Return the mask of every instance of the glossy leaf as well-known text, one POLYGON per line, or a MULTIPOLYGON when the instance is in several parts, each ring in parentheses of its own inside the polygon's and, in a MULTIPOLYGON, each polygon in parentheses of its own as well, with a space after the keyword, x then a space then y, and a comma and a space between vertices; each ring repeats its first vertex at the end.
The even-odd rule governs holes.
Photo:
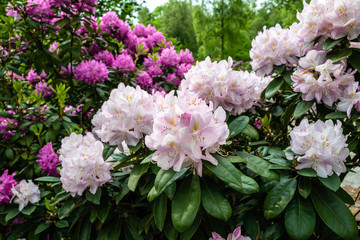
POLYGON ((259 134, 257 130, 252 126, 248 124, 243 130, 242 133, 247 136, 254 140, 258 140, 259 138, 259 134))
POLYGON ((279 180, 279 175, 275 172, 270 170, 270 168, 271 164, 265 160, 256 156, 243 152, 236 152, 237 155, 246 160, 247 164, 247 168, 258 174, 263 177, 267 178, 271 180, 279 180))
POLYGON ((328 178, 324 178, 318 177, 318 178, 322 184, 331 190, 335 192, 340 188, 340 184, 341 184, 339 176, 335 173, 331 174, 333 175, 326 177, 328 178))
POLYGON ((347 118, 347 116, 345 112, 334 112, 327 114, 325 117, 325 119, 342 119, 347 118))
POLYGON ((184 232, 182 232, 180 236, 180 240, 191 240, 193 236, 199 227, 201 223, 201 219, 200 214, 198 214, 194 222, 190 228, 184 232))
POLYGON ((163 194, 155 200, 153 207, 153 212, 155 223, 159 230, 162 231, 164 226, 165 221, 167 212, 167 198, 165 194, 163 194))
POLYGON ((296 179, 289 178, 281 181, 269 192, 265 199, 264 204, 264 215, 266 219, 270 219, 274 218, 280 214, 286 207, 293 197, 296 189, 296 185, 297 183, 296 179))
POLYGON ((298 103, 295 109, 294 114, 294 118, 296 119, 300 117, 310 110, 314 103, 312 102, 304 101, 302 101, 298 103))
POLYGON ((323 187, 319 187, 313 188, 312 192, 310 196, 317 212, 325 224, 333 231, 343 239, 356 239, 358 231, 358 228, 354 217, 349 209, 345 204, 335 193, 328 189, 323 187))
POLYGON ((309 179, 305 177, 300 177, 298 183, 298 191, 301 196, 305 198, 306 198, 310 195, 312 187, 311 183, 309 179))
POLYGON ((94 203, 92 204, 100 205, 101 194, 102 194, 101 188, 98 188, 95 194, 92 194, 88 189, 85 194, 86 200, 89 200, 87 201, 94 203))
POLYGON ((330 59, 335 63, 350 56, 352 54, 352 50, 348 48, 344 49, 338 50, 335 50, 331 52, 327 55, 327 59, 330 59))
POLYGON ((134 192, 138 183, 139 179, 140 181, 141 176, 147 172, 149 165, 147 164, 138 164, 140 165, 135 165, 131 171, 129 178, 128 184, 128 188, 132 191, 134 192))
POLYGON ((339 43, 345 39, 343 38, 339 38, 341 39, 334 40, 330 38, 328 38, 328 39, 324 41, 323 45, 323 49, 326 51, 333 48, 334 47, 339 43))
POLYGON ((178 231, 183 232, 187 230, 193 223, 197 214, 200 204, 201 198, 201 194, 199 178, 197 175, 193 175, 193 176, 186 179, 180 186, 177 191, 172 204, 172 213, 171 213, 173 225, 178 231))
POLYGON ((316 215, 312 203, 309 199, 305 199, 298 195, 297 194, 286 209, 284 221, 287 232, 292 239, 297 240, 308 239, 312 234, 314 232, 316 220, 316 215))
POLYGON ((232 209, 230 204, 228 200, 222 195, 220 190, 218 186, 212 181, 209 180, 211 179, 206 179, 201 181, 201 199, 202 205, 208 214, 216 218, 226 221, 231 217, 232 213, 232 209))
POLYGON ((347 204, 352 205, 356 204, 355 203, 354 200, 351 195, 348 195, 350 194, 346 192, 343 188, 339 188, 336 192, 336 195, 347 204))
POLYGON ((297 175, 298 174, 302 176, 309 177, 316 177, 317 175, 316 171, 314 169, 308 168, 306 169, 302 169, 304 170, 297 171, 297 175))
POLYGON ((45 222, 41 223, 40 223, 35 230, 35 233, 33 234, 37 235, 44 231, 51 226, 49 225, 51 224, 43 223, 45 222))
POLYGON ((283 78, 277 78, 273 80, 269 83, 269 84, 265 90, 265 97, 268 99, 272 98, 281 87, 284 82, 283 78))
POLYGON ((229 131, 230 133, 228 138, 231 138, 236 136, 242 132, 248 124, 249 122, 249 117, 245 116, 240 116, 233 120, 229 125, 229 131))
POLYGON ((7 213, 5 217, 5 221, 7 222, 17 216, 20 212, 17 207, 13 209, 12 209, 7 213))
POLYGON ((61 182, 60 178, 56 177, 48 176, 43 176, 45 177, 40 177, 35 179, 35 181, 39 181, 50 182, 61 182))
POLYGON ((180 178, 187 172, 187 168, 183 168, 185 169, 182 169, 178 172, 173 171, 172 169, 166 170, 161 169, 157 174, 154 184, 156 190, 160 193, 161 193, 169 186, 174 182, 180 178))
POLYGON ((32 205, 25 207, 21 212, 26 215, 30 215, 36 210, 36 206, 32 205))
POLYGON ((218 165, 214 165, 208 162, 204 162, 204 165, 219 178, 226 183, 230 187, 237 191, 238 191, 244 194, 249 194, 254 193, 259 191, 259 186, 255 180, 245 175, 231 163, 224 158, 216 154, 215 157, 218 161, 218 165))

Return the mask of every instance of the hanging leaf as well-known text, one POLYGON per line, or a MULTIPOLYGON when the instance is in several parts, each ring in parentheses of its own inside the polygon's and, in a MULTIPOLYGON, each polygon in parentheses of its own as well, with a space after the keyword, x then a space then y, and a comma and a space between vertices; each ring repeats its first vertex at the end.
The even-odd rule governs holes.
POLYGON ((135 165, 131 171, 129 178, 128 184, 128 188, 132 191, 134 192, 138 183, 138 182, 142 175, 146 173, 148 169, 149 165, 150 164, 138 164, 140 165, 135 165))
POLYGON ((354 200, 351 195, 348 195, 350 194, 346 192, 343 188, 339 188, 336 192, 336 195, 347 204, 352 205, 356 204, 355 203, 354 200))
POLYGON ((212 181, 210 179, 206 179, 201 181, 201 198, 202 204, 207 213, 212 216, 221 220, 226 221, 231 217, 232 213, 232 209, 230 204, 228 200, 222 195, 220 190, 218 186, 212 181))
POLYGON ((354 217, 349 209, 341 199, 333 192, 321 186, 317 186, 315 189, 314 187, 310 196, 317 212, 323 221, 331 230, 344 239, 356 239, 358 231, 357 224, 354 217))
POLYGON ((282 78, 277 78, 273 80, 269 83, 269 84, 265 90, 265 97, 268 99, 272 98, 281 87, 284 82, 284 79, 282 78))
POLYGON ((242 133, 247 136, 251 138, 251 139, 258 140, 259 138, 259 134, 257 130, 252 126, 248 124, 243 130, 242 133))
POLYGON ((350 56, 352 54, 352 50, 348 48, 344 49, 331 51, 327 56, 327 59, 330 59, 335 63, 350 56))
POLYGON ((187 168, 183 168, 185 169, 182 169, 178 172, 173 171, 172 169, 166 170, 161 169, 157 174, 155 180, 154 185, 156 190, 160 193, 161 193, 169 186, 174 182, 180 178, 186 173, 188 169, 187 168))
POLYGON ((199 227, 201 223, 201 219, 200 214, 198 214, 194 222, 190 228, 184 232, 182 232, 180 236, 180 240, 191 240, 193 236, 199 227))
POLYGON ((240 116, 232 121, 229 125, 229 131, 230 133, 228 139, 232 138, 236 136, 242 132, 248 124, 249 122, 249 117, 245 116, 240 116))
POLYGON ((331 190, 335 192, 340 188, 340 184, 341 184, 339 176, 335 173, 331 174, 333 175, 326 177, 328 178, 324 178, 318 177, 318 178, 322 184, 331 190))
POLYGON ((292 239, 297 240, 308 239, 312 234, 314 232, 316 220, 316 215, 312 203, 309 199, 304 199, 297 194, 290 203, 288 207, 286 208, 284 221, 287 232, 292 239))
POLYGON ((35 230, 35 233, 33 234, 37 235, 44 231, 51 226, 49 225, 51 224, 44 223, 40 223, 35 230))
POLYGON ((343 38, 339 38, 341 39, 334 40, 330 38, 328 38, 323 44, 323 49, 326 51, 333 48, 334 47, 339 43, 345 39, 343 38))
POLYGON ((266 219, 270 219, 274 218, 280 214, 286 207, 293 197, 296 189, 296 183, 297 183, 296 179, 288 178, 290 179, 287 179, 283 180, 274 187, 268 194, 265 199, 264 204, 264 215, 266 219))
POLYGON ((325 119, 342 119, 347 118, 347 116, 345 112, 334 112, 327 114, 325 117, 325 119))
POLYGON ((167 198, 165 194, 162 194, 160 197, 155 200, 153 207, 153 212, 155 223, 159 230, 162 231, 164 226, 166 216, 167 212, 167 198))
POLYGON ((278 181, 279 179, 279 175, 275 172, 270 170, 271 164, 265 160, 256 156, 243 152, 236 152, 237 155, 246 160, 247 164, 247 168, 260 175, 261 176, 269 179, 278 181))
POLYGON ((312 101, 310 102, 306 101, 302 101, 298 103, 295 109, 294 114, 294 118, 296 119, 300 117, 310 110, 314 103, 312 101))
POLYGON ((302 197, 306 198, 310 195, 312 187, 311 183, 309 179, 305 177, 300 177, 299 179, 298 186, 298 191, 299 193, 302 197))
POLYGON ((91 202, 96 205, 100 205, 101 194, 102 194, 101 188, 98 188, 96 192, 94 193, 96 194, 92 194, 89 190, 87 192, 86 190, 85 196, 87 201, 91 202))
POLYGON ((255 180, 245 175, 239 170, 231 163, 219 155, 215 155, 215 157, 218 161, 218 165, 214 165, 208 162, 204 162, 204 165, 219 178, 235 190, 240 192, 244 194, 249 194, 254 193, 259 191, 259 186, 255 180))
POLYGON ((173 225, 178 231, 182 232, 186 231, 190 227, 191 227, 194 221, 198 211, 200 204, 201 198, 201 194, 199 178, 197 175, 192 175, 194 176, 188 178, 182 183, 177 191, 172 204, 172 213, 171 213, 173 225))
POLYGON ((297 170, 297 174, 302 175, 300 176, 311 177, 316 177, 317 175, 316 171, 314 169, 308 168, 309 169, 305 169, 298 171, 297 170))

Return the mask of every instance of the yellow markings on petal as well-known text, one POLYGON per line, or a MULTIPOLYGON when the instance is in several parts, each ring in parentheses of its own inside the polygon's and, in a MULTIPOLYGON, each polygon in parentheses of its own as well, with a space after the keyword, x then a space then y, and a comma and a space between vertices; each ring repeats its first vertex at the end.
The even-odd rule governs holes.
POLYGON ((175 146, 175 142, 170 142, 169 145, 169 147, 173 148, 175 146))
POLYGON ((193 127, 193 131, 195 131, 199 130, 199 124, 197 123, 195 123, 193 127))
POLYGON ((169 123, 173 126, 175 126, 175 119, 174 118, 170 118, 169 121, 169 123))

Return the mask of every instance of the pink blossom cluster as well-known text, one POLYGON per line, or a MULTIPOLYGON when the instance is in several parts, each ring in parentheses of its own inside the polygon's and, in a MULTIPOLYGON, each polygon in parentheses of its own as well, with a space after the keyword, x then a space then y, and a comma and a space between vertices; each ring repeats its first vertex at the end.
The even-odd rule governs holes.
POLYGON ((11 188, 15 185, 17 184, 15 178, 14 180, 15 173, 8 175, 8 169, 6 169, 0 177, 0 205, 5 204, 3 203, 8 204, 10 201, 10 195, 12 195, 12 193, 11 188))
POLYGON ((219 146, 225 144, 229 133, 228 127, 225 122, 226 116, 225 111, 220 107, 213 112, 213 108, 212 104, 208 105, 193 93, 184 91, 185 92, 178 93, 178 97, 174 97, 172 92, 169 97, 158 94, 155 102, 161 105, 156 108, 160 110, 154 117, 153 132, 149 135, 145 137, 145 143, 147 147, 156 150, 151 159, 156 161, 158 166, 166 170, 172 167, 176 172, 186 167, 191 166, 195 168, 200 177, 202 174, 202 160, 206 160, 216 165, 218 161, 210 154, 216 152, 219 148, 219 146))
MULTIPOLYGON (((15 133, 11 131, 11 128, 14 128, 18 126, 18 124, 16 120, 11 118, 7 118, 2 116, 0 116, 0 133, 4 134, 3 135, 2 138, 5 140, 9 140, 11 137, 15 135, 15 133)), ((9 111, 4 111, 6 112, 13 115, 15 114, 15 111, 13 110, 7 110, 9 111)))
POLYGON ((231 58, 229 57, 228 61, 223 60, 219 62, 212 62, 208 56, 205 61, 199 62, 186 73, 185 77, 180 86, 180 90, 188 90, 197 94, 197 96, 208 102, 213 102, 215 108, 220 106, 234 115, 239 115, 247 110, 251 109, 255 105, 257 105, 261 98, 261 94, 271 80, 271 77, 259 77, 254 73, 250 73, 246 71, 236 71, 232 69, 233 62, 231 58))
POLYGON ((100 83, 104 82, 107 77, 108 79, 109 72, 106 66, 103 62, 101 62, 94 60, 84 60, 77 66, 75 70, 74 75, 77 81, 83 81, 88 84, 93 84, 100 83))
MULTIPOLYGON (((251 240, 251 238, 250 237, 246 237, 241 235, 241 228, 240 226, 236 228, 233 233, 229 233, 227 237, 227 240, 251 240)), ((225 240, 225 239, 221 237, 218 233, 214 232, 212 232, 212 237, 208 239, 211 240, 225 240)))
POLYGON ((360 2, 351 0, 311 0, 309 4, 304 1, 304 7, 302 11, 297 13, 297 17, 299 21, 299 34, 303 37, 305 42, 309 42, 319 36, 329 37, 336 40, 345 37, 351 40, 357 38, 360 33, 360 20, 359 16, 360 2))
POLYGON ((302 96, 305 101, 310 101, 315 98, 318 104, 322 102, 330 106, 342 96, 344 91, 347 87, 352 86, 354 82, 354 73, 357 71, 346 71, 346 62, 342 61, 338 63, 333 63, 333 61, 325 58, 327 54, 325 51, 311 50, 306 55, 306 56, 300 59, 298 69, 292 74, 291 78, 294 82, 294 92, 302 92, 302 96))
POLYGON ((346 112, 349 119, 351 115, 351 111, 355 106, 356 111, 360 113, 360 90, 358 86, 359 84, 358 82, 354 82, 353 84, 348 86, 344 91, 342 95, 339 99, 340 101, 337 105, 337 110, 342 112, 346 112))
MULTIPOLYGON (((300 164, 295 168, 299 170, 309 168, 314 169, 319 177, 326 178, 334 173, 342 173, 346 171, 346 168, 344 163, 349 155, 349 150, 346 143, 347 137, 344 136, 341 122, 338 119, 336 124, 334 125, 333 121, 329 120, 325 122, 319 120, 314 123, 309 123, 307 119, 303 119, 299 126, 295 127, 290 133, 291 140, 290 145, 290 149, 296 154, 295 158, 300 164)), ((292 155, 287 157, 292 159, 292 155)))
POLYGON ((49 142, 39 151, 38 158, 35 162, 39 162, 41 171, 48 175, 55 176, 59 176, 58 172, 56 168, 57 165, 61 163, 60 162, 57 155, 54 151, 51 142, 49 142))
POLYGON ((28 204, 30 202, 34 204, 40 201, 40 192, 39 187, 30 180, 26 181, 27 180, 21 180, 19 184, 13 186, 11 190, 13 195, 12 200, 13 198, 15 203, 19 204, 19 211, 22 211, 28 204))
POLYGON ((94 137, 91 133, 87 133, 85 136, 72 133, 69 137, 65 137, 62 141, 59 158, 62 166, 60 173, 62 185, 65 191, 70 192, 73 197, 77 194, 81 196, 85 190, 89 187, 92 194, 95 194, 99 187, 108 182, 112 181, 112 176, 110 170, 113 164, 103 160, 103 144, 94 137))
POLYGON ((292 31, 288 29, 283 29, 278 23, 276 26, 269 29, 267 29, 265 25, 263 32, 260 32, 252 42, 252 48, 250 51, 250 57, 252 60, 250 64, 259 76, 263 76, 272 72, 274 64, 278 66, 285 64, 291 67, 297 65, 297 56, 301 56, 301 48, 302 46, 297 35, 292 31))
POLYGON ((117 89, 112 90, 108 101, 104 102, 101 108, 94 116, 91 123, 94 125, 93 132, 96 135, 100 138, 102 142, 108 142, 112 145, 119 145, 120 149, 123 141, 128 145, 135 147, 144 134, 149 134, 152 132, 153 118, 153 97, 138 86, 134 88, 130 86, 126 86, 122 83, 120 83, 117 89))

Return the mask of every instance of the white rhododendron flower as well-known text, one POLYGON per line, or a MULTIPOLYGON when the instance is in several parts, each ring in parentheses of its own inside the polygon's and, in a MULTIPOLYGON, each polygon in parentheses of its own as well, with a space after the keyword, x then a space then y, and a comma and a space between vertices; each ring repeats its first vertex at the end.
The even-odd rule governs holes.
POLYGON ((269 77, 259 77, 252 73, 244 71, 236 71, 232 69, 233 60, 229 57, 228 61, 223 60, 218 63, 216 61, 212 63, 208 56, 205 61, 199 62, 194 66, 185 74, 185 78, 180 85, 180 91, 190 91, 194 93, 199 97, 208 103, 211 101, 214 105, 214 109, 220 106, 234 115, 238 115, 250 109, 260 101, 261 93, 272 79, 269 77))
POLYGON ((40 201, 40 192, 39 187, 30 180, 26 181, 27 180, 21 180, 19 184, 13 186, 11 190, 13 194, 14 202, 18 204, 19 204, 19 211, 22 211, 26 205, 30 202, 34 204, 40 201))
POLYGON ((349 155, 349 150, 347 147, 346 141, 347 137, 344 136, 342 132, 342 125, 339 119, 335 125, 330 119, 325 122, 319 120, 314 123, 309 123, 307 119, 303 119, 299 126, 295 127, 290 133, 291 141, 290 149, 296 154, 295 158, 300 164, 295 168, 299 170, 308 168, 312 168, 316 171, 318 176, 324 178, 331 176, 333 172, 342 173, 346 171, 346 168, 344 163, 349 155))
POLYGON ((62 145, 60 149, 60 154, 59 159, 61 162, 62 168, 60 172, 60 177, 64 190, 71 193, 72 196, 81 195, 89 186, 91 194, 95 194, 98 188, 107 182, 113 181, 112 180, 110 169, 113 163, 105 162, 103 158, 103 144, 95 139, 93 135, 89 133, 85 136, 72 133, 69 137, 65 137, 62 141, 62 145))

